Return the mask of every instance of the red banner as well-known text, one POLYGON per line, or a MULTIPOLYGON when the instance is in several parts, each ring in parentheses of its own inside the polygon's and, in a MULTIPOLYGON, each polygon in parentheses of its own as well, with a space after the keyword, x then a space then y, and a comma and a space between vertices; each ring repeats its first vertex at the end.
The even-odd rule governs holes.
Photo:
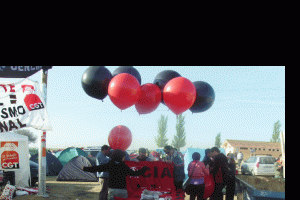
POLYGON ((137 162, 131 161, 125 161, 126 165, 130 167, 133 171, 137 170, 142 169, 143 166, 146 166, 150 168, 144 175, 140 176, 127 176, 126 180, 127 184, 128 197, 132 196, 138 188, 158 188, 164 190, 175 190, 173 174, 173 165, 165 162, 160 161, 156 161, 152 162, 146 161, 137 162))

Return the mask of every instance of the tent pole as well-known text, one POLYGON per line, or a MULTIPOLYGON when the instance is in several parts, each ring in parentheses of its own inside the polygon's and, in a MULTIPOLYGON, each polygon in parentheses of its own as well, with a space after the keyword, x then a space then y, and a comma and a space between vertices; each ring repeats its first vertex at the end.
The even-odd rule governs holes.
MULTIPOLYGON (((44 197, 48 197, 50 196, 46 194, 46 131, 45 131, 41 133, 41 137, 39 149, 39 169, 38 192, 38 196, 44 197)), ((46 105, 47 93, 47 87, 48 69, 43 68, 42 71, 42 82, 41 80, 42 94, 42 95, 46 105)))

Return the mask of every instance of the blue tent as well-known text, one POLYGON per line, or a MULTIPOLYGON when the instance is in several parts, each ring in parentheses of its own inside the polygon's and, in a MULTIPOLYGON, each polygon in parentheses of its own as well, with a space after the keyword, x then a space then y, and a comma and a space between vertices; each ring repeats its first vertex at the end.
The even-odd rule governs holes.
MULTIPOLYGON (((193 148, 188 148, 185 153, 184 156, 184 171, 187 179, 188 177, 188 170, 187 170, 189 163, 193 161, 192 156, 193 153, 196 152, 200 153, 201 156, 200 161, 204 161, 203 160, 205 156, 205 149, 193 148)), ((225 149, 223 148, 219 148, 221 153, 225 154, 225 149)))

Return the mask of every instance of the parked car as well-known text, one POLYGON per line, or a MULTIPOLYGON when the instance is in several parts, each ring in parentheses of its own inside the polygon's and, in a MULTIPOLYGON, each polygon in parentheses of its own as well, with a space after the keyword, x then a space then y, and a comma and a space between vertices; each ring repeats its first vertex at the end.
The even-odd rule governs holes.
POLYGON ((274 171, 274 163, 276 162, 276 158, 271 156, 253 156, 248 159, 249 160, 244 161, 241 167, 241 172, 243 175, 247 173, 249 173, 253 175, 259 175, 274 176, 275 172, 274 171))
POLYGON ((97 162, 96 161, 97 154, 101 151, 101 146, 96 146, 92 147, 88 147, 84 149, 83 148, 84 152, 86 152, 88 156, 87 158, 90 162, 92 166, 95 166, 97 162))
POLYGON ((86 152, 89 157, 96 157, 99 151, 101 151, 101 146, 97 146, 93 147, 88 147, 84 149, 83 148, 84 152, 86 152))
POLYGON ((39 165, 36 163, 30 160, 30 168, 31 178, 31 182, 30 186, 33 186, 37 183, 35 182, 38 182, 38 177, 39 165))

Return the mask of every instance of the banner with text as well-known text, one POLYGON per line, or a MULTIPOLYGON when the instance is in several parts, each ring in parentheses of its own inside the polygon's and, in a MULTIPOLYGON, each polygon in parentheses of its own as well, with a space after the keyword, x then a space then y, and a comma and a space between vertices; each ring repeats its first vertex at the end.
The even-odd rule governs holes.
POLYGON ((46 111, 46 107, 37 83, 28 79, 25 79, 21 81, 16 83, 10 83, 0 82, 0 132, 6 132, 13 131, 27 127, 31 127, 39 130, 46 131, 53 131, 46 111))
POLYGON ((3 78, 26 78, 34 74, 40 70, 43 69, 47 70, 52 68, 52 66, 0 66, 0 77, 3 78))
POLYGON ((159 161, 155 161, 151 162, 147 161, 136 162, 132 161, 125 161, 126 165, 130 167, 133 171, 138 170, 143 168, 143 166, 146 166, 150 168, 144 175, 140 176, 127 176, 126 180, 127 186, 128 196, 132 195, 138 188, 159 188, 163 190, 174 190, 175 188, 174 184, 173 171, 173 165, 165 162, 159 161))

